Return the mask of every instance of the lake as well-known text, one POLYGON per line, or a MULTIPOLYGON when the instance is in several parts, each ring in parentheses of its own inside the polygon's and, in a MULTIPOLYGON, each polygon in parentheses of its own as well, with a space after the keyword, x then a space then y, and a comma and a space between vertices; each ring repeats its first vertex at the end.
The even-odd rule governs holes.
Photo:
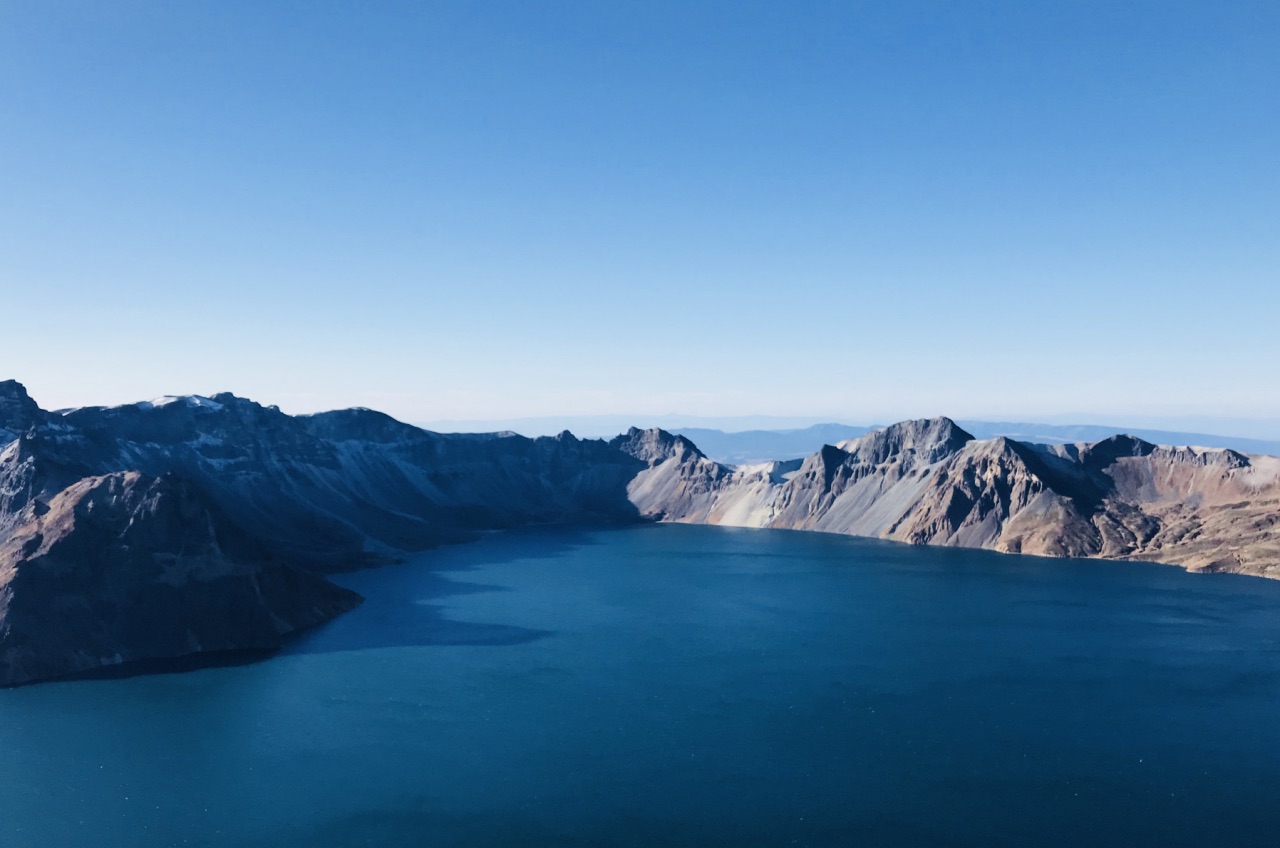
POLYGON ((624 530, 543 529, 508 533, 422 555, 410 563, 339 577, 368 598, 365 605, 262 662, 138 677, 53 683, 0 691, 0 846, 570 846, 1268 846, 1280 845, 1280 581, 1188 573, 1159 565, 1017 557, 793 532, 646 525, 624 530))

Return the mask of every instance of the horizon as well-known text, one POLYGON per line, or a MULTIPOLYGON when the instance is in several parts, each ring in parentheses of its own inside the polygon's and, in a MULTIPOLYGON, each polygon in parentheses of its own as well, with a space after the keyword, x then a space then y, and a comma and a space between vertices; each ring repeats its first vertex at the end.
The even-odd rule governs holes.
POLYGON ((1278 93, 1280 6, 1175 3, 1071 6, 816 3, 800 9, 674 4, 533 9, 517 4, 353 8, 247 4, 70 4, 8 4, 0 12, 0 182, 0 281, 12 321, 3 365, 49 407, 113 403, 224 387, 299 412, 364 405, 410 421, 600 415, 779 416, 871 420, 932 416, 1041 420, 1081 408, 1108 420, 1280 420, 1280 339, 1265 316, 1280 314, 1280 245, 1268 228, 1280 215, 1280 170, 1274 167, 1278 93))
MULTIPOLYGON (((990 425, 1106 428, 1115 432, 1148 431, 1188 436, 1197 435, 1248 441, 1268 441, 1280 439, 1280 420, 1254 420, 1199 418, 1112 421, 1103 416, 1080 413, 1041 417, 956 416, 941 414, 879 418, 757 415, 703 416, 670 412, 599 415, 528 416, 515 418, 410 420, 392 416, 410 425, 439 432, 489 432, 510 431, 526 436, 554 435, 567 430, 581 438, 607 438, 637 426, 643 429, 655 427, 673 431, 704 429, 731 434, 798 431, 822 425, 879 428, 909 420, 947 418, 963 427, 965 423, 990 425)), ((0 383, 11 380, 24 388, 39 407, 55 412, 94 406, 125 406, 171 398, 190 397, 212 398, 224 392, 169 394, 111 404, 46 405, 21 379, 4 377, 0 383)), ((390 412, 374 407, 336 407, 302 411, 285 408, 266 399, 251 397, 232 391, 232 395, 266 406, 275 406, 290 415, 304 415, 350 408, 366 408, 386 414, 390 412)))

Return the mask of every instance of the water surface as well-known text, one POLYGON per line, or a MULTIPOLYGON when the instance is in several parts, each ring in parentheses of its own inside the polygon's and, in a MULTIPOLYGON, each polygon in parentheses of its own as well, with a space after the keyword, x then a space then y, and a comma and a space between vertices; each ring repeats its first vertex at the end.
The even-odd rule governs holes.
POLYGON ((368 597, 367 604, 264 662, 174 674, 45 684, 0 692, 0 844, 4 846, 586 846, 591 845, 1268 846, 1280 843, 1280 583, 1137 564, 1052 560, 922 548, 795 532, 658 526, 614 531, 545 530, 505 534, 341 580, 368 597))

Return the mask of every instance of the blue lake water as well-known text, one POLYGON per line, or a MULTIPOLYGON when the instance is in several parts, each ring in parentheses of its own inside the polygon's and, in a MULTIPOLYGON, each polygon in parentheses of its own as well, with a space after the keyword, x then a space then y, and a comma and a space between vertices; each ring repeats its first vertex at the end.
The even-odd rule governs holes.
POLYGON ((0 691, 0 846, 637 846, 1275 846, 1280 844, 1280 582, 1190 574, 1165 566, 1002 556, 985 552, 927 549, 813 534, 654 525, 617 531, 543 530, 505 534, 425 555, 414 562, 340 578, 369 598, 364 606, 262 663, 152 676, 56 683, 0 691))

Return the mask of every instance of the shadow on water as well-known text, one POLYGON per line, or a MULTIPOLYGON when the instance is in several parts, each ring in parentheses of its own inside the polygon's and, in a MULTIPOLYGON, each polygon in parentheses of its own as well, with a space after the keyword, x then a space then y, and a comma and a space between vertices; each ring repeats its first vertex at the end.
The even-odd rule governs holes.
MULTIPOLYGON (((506 813, 496 816, 490 811, 471 814, 451 814, 438 811, 388 809, 355 813, 310 824, 291 831, 274 834, 268 839, 253 843, 245 848, 262 848, 279 845, 307 845, 316 848, 337 848, 343 846, 412 845, 453 846, 475 846, 479 848, 496 848, 500 846, 555 846, 559 848, 598 846, 600 841, 558 833, 530 817, 506 813)), ((610 844, 622 846, 628 843, 615 841, 610 844)))
POLYGON ((485 592, 507 591, 504 587, 458 579, 452 575, 491 566, 559 557, 573 549, 597 543, 588 528, 559 526, 505 531, 487 536, 477 542, 424 552, 408 562, 334 576, 334 581, 361 594, 366 600, 360 607, 287 643, 281 654, 313 654, 385 648, 442 645, 505 646, 528 643, 552 635, 553 631, 495 623, 465 622, 448 617, 446 598, 485 592))
MULTIPOLYGON (((447 812, 421 798, 393 808, 363 811, 321 819, 250 844, 246 848, 285 845, 305 845, 311 848, 346 848, 350 846, 417 845, 441 848, 602 848, 645 848, 695 845, 710 848, 771 848, 782 845, 839 846, 863 844, 886 846, 930 846, 934 848, 971 848, 979 843, 908 818, 885 813, 851 814, 835 822, 805 822, 804 818, 788 816, 738 818, 721 816, 691 817, 674 811, 667 816, 613 811, 560 826, 524 811, 489 809, 466 812, 447 812)), ((1060 844, 1049 838, 1044 844, 1060 844)))
MULTIPOLYGON (((600 543, 591 534, 595 527, 559 525, 492 532, 473 542, 449 546, 412 555, 406 562, 329 576, 332 581, 357 591, 365 600, 359 607, 327 623, 287 639, 282 647, 210 652, 101 667, 58 678, 62 681, 115 680, 147 675, 188 673, 207 669, 249 666, 277 656, 439 645, 509 646, 528 643, 553 635, 553 631, 500 624, 457 621, 447 617, 443 602, 446 598, 483 592, 508 591, 503 587, 455 579, 445 574, 472 571, 483 567, 520 561, 554 558, 576 548, 600 543)), ((49 682, 41 679, 14 688, 49 682)))
POLYGON ((119 665, 106 666, 56 678, 52 681, 40 679, 23 683, 11 688, 35 686, 50 682, 98 680, 116 680, 148 675, 185 673, 214 668, 225 668, 251 665, 268 659, 280 653, 280 649, 246 649, 200 653, 170 658, 133 661, 119 665))

